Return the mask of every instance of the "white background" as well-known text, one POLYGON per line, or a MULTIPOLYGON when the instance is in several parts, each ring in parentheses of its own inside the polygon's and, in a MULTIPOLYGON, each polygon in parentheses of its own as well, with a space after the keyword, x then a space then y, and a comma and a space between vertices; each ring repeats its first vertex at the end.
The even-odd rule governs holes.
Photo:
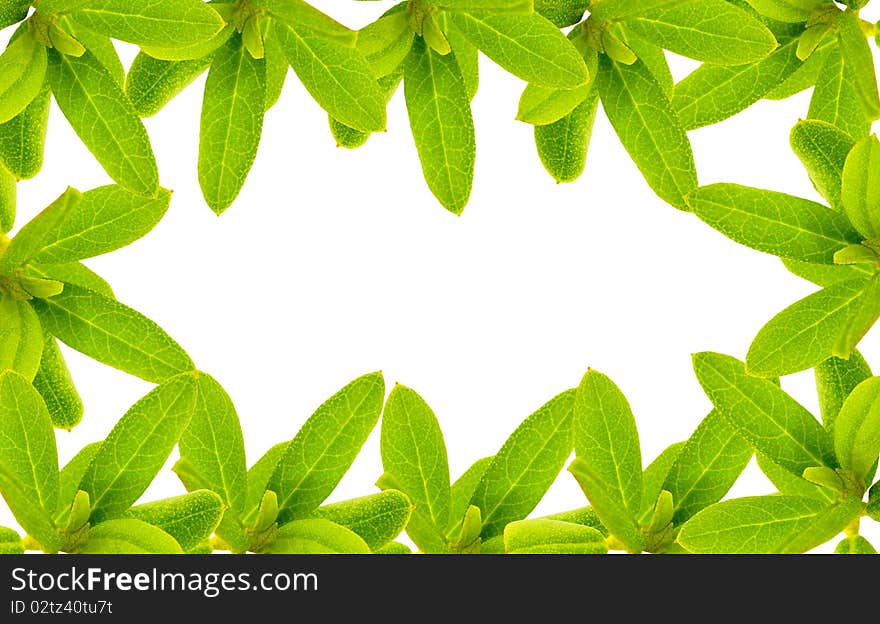
MULTIPOLYGON (((400 90, 389 106, 388 133, 373 136, 365 147, 351 152, 335 147, 325 116, 291 74, 279 104, 267 115, 259 156, 239 200, 219 219, 204 205, 195 175, 203 76, 148 123, 164 186, 175 191, 169 214, 149 236, 125 249, 87 263, 110 281, 119 299, 155 320, 185 347, 199 367, 216 377, 233 398, 243 425, 249 465, 273 444, 291 438, 314 409, 353 377, 382 369, 389 390, 396 381, 416 389, 432 406, 445 432, 453 480, 479 457, 493 454, 523 419, 559 392, 577 385, 588 366, 608 374, 628 396, 639 425, 645 465, 669 444, 685 439, 711 407, 692 373, 690 354, 711 349, 743 358, 752 339, 766 320, 816 288, 788 273, 777 259, 740 247, 691 216, 666 205, 649 190, 600 111, 584 177, 570 185, 557 185, 537 159, 530 126, 514 121, 522 83, 483 58, 480 90, 473 104, 478 148, 473 198, 461 218, 444 211, 424 185, 400 90)), ((782 102, 763 101, 729 121, 691 133, 701 183, 734 182, 819 199, 788 143, 789 129, 808 109, 809 92, 782 102)), ((64 463, 84 444, 101 439, 151 385, 64 349, 87 409, 83 423, 71 432, 58 432, 59 460, 64 463)), ((44 170, 35 180, 19 184, 19 227, 71 185, 85 191, 110 181, 53 107, 44 170)), ((381 471, 378 427, 332 500, 368 494, 381 471)), ((587 504, 573 478, 564 471, 535 513, 551 513, 587 504)), ((317 4, 353 28, 367 24, 392 3, 346 3, 343 9, 326 0, 317 4)), ((811 372, 783 379, 784 387, 815 412, 817 406, 811 372)), ((144 497, 144 501, 185 492, 170 469, 173 457, 144 497)), ((733 495, 769 493, 774 490, 753 464, 733 489, 733 495)), ((863 341, 862 350, 880 371, 880 331, 863 341)), ((679 79, 696 65, 689 60, 669 57, 679 79)), ((880 543, 880 532, 866 519, 863 533, 880 543)), ((3 506, 0 524, 16 524, 3 506)), ((126 62, 136 50, 119 46, 126 62)))

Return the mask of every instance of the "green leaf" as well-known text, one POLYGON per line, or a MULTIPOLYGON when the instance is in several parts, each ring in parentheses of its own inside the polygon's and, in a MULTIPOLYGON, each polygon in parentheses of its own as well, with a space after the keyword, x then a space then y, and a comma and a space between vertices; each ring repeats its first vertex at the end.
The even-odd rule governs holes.
POLYGON ((590 465, 591 473, 605 484, 605 488, 614 501, 635 518, 640 513, 642 494, 642 462, 638 432, 633 414, 625 397, 618 387, 609 378, 598 371, 590 370, 583 378, 577 391, 574 421, 574 444, 577 457, 590 465))
POLYGON ((183 549, 188 551, 210 537, 219 524, 224 508, 223 502, 215 492, 202 490, 178 496, 133 507, 126 512, 126 517, 142 521, 159 528, 174 538, 183 549))
POLYGON ((92 527, 89 532, 88 540, 77 552, 82 554, 183 554, 183 550, 173 537, 156 527, 136 519, 118 519, 106 521, 92 527))
POLYGON ((472 498, 485 473, 494 460, 494 456, 479 459, 464 472, 451 486, 451 501, 447 533, 454 530, 462 521, 469 507, 472 498))
POLYGON ((118 85, 123 86, 125 79, 125 69, 112 40, 106 36, 78 25, 68 18, 63 18, 61 22, 66 30, 87 49, 92 53, 99 62, 112 76, 118 85))
POLYGON ((808 481, 798 475, 794 474, 773 461, 762 453, 758 452, 756 456, 758 466, 770 481, 782 494, 798 496, 806 496, 820 499, 827 504, 837 502, 838 498, 837 493, 808 481))
MULTIPOLYGON (((180 438, 179 445, 181 458, 189 463, 212 491, 219 495, 224 508, 229 508, 241 518, 246 513, 247 475, 244 441, 240 423, 232 401, 221 386, 210 376, 203 374, 197 380, 198 396, 193 414, 188 426, 180 438)), ((189 548, 181 542, 184 549, 189 548)))
MULTIPOLYGON (((26 378, 10 370, 4 370, 0 375, 0 430, 3 434, 0 438, 0 464, 21 491, 28 497, 30 506, 38 508, 50 516, 57 505, 59 483, 57 455, 54 430, 44 403, 26 378)), ((11 501, 7 501, 13 511, 17 511, 11 501)))
POLYGON ((577 50, 553 24, 538 14, 524 15, 498 15, 476 12, 449 14, 450 20, 476 47, 504 69, 529 83, 548 87, 575 88, 589 81, 586 65, 577 50))
POLYGON ((741 498, 723 502, 703 510, 682 527, 677 540, 689 552, 704 554, 793 554, 806 552, 829 540, 842 531, 861 512, 861 502, 854 498, 833 506, 814 498, 780 495, 741 498))
POLYGON ((644 519, 652 514, 670 470, 684 447, 686 442, 679 442, 669 446, 649 464, 642 474, 642 480, 643 484, 639 518, 644 519))
POLYGON ((30 262, 54 235, 56 230, 64 221, 83 196, 76 189, 68 188, 62 195, 27 224, 17 233, 12 242, 0 258, 0 272, 9 275, 16 269, 30 262))
POLYGON ((765 377, 776 377, 801 371, 815 366, 834 354, 835 343, 844 330, 849 319, 859 304, 866 285, 865 278, 857 278, 832 285, 797 302, 780 313, 762 328, 752 343, 746 360, 750 374, 765 377))
POLYGON ((869 280, 855 304, 851 309, 847 318, 833 346, 831 355, 842 358, 848 358, 861 340, 873 326, 880 317, 880 272, 869 280))
POLYGON ((692 130, 725 120, 744 110, 764 97, 803 65, 796 55, 797 39, 783 45, 766 58, 755 63, 733 66, 704 64, 676 85, 672 105, 685 129, 692 130))
POLYGON ((266 80, 264 59, 254 59, 243 46, 240 35, 235 35, 215 53, 208 75, 202 107, 198 167, 200 185, 207 203, 215 213, 220 214, 232 204, 240 192, 254 161, 261 138, 265 108, 266 80))
POLYGON ((509 554, 605 554, 608 550, 604 542, 604 535, 597 530, 582 525, 546 519, 534 519, 512 522, 506 526, 504 532, 505 552, 509 554))
POLYGON ((57 521, 64 520, 69 512, 79 489, 79 485, 86 471, 101 447, 102 442, 86 444, 61 470, 59 476, 59 494, 56 509, 52 512, 57 521))
POLYGON ((803 62, 801 66, 778 85, 765 94, 765 99, 776 100, 784 100, 815 86, 826 62, 836 45, 830 41, 826 41, 803 62))
POLYGON ((161 190, 157 198, 149 198, 134 194, 119 186, 104 186, 84 193, 79 201, 73 204, 63 219, 44 241, 42 247, 32 258, 36 263, 63 264, 104 254, 128 245, 146 235, 157 225, 168 209, 171 197, 171 192, 161 190))
POLYGON ((859 278, 866 279, 872 275, 872 271, 865 265, 837 265, 806 263, 790 259, 783 258, 783 263, 789 271, 802 278, 824 288, 842 282, 859 278))
POLYGON ((141 52, 135 58, 129 70, 125 84, 125 91, 136 111, 142 117, 148 117, 157 114, 169 102, 187 87, 211 65, 214 55, 208 55, 194 60, 174 61, 159 60, 141 52))
POLYGON ((594 471, 591 463, 583 458, 577 457, 569 468, 601 521, 602 525, 630 551, 635 553, 642 552, 646 546, 646 541, 640 529, 635 516, 619 499, 619 493, 594 471))
POLYGON ((14 175, 5 168, 0 160, 0 234, 5 234, 12 230, 15 222, 17 202, 17 181, 14 175))
POLYGON ((141 46, 141 52, 155 59, 166 61, 182 61, 203 59, 210 60, 216 50, 226 44, 236 31, 235 27, 231 23, 221 30, 213 38, 186 46, 158 47, 160 46, 141 46))
POLYGON ((14 370, 30 382, 39 371, 43 348, 43 334, 40 322, 29 303, 25 301, 18 301, 7 295, 0 295, 0 370, 14 370))
POLYGON ((58 281, 85 289, 93 291, 107 298, 114 299, 115 297, 112 289, 106 281, 81 263, 68 263, 56 265, 41 265, 29 264, 26 268, 26 274, 45 279, 58 281))
POLYGON ((438 13, 437 18, 445 36, 449 42, 465 84, 469 100, 473 100, 478 90, 479 84, 479 50, 448 17, 447 13, 438 13))
POLYGON ((593 528, 597 530, 604 535, 608 535, 607 529, 602 525, 601 521, 595 511, 590 507, 584 507, 576 509, 545 516, 546 520, 547 519, 579 524, 593 528))
POLYGON ((281 527, 278 531, 275 541, 268 546, 265 552, 272 554, 370 554, 370 548, 363 539, 351 530, 325 519, 307 519, 290 522, 281 527))
POLYGON ((385 388, 381 373, 372 373, 354 380, 321 405, 302 427, 288 447, 268 485, 268 489, 277 493, 280 511, 279 524, 305 517, 313 513, 332 491, 351 466, 364 443, 374 428, 382 411, 385 388))
POLYGON ((876 555, 877 551, 864 537, 857 535, 847 537, 840 542, 835 549, 835 554, 870 555, 876 555))
POLYGON ((572 423, 575 405, 575 392, 570 390, 555 397, 530 416, 511 434, 486 470, 469 503, 482 511, 482 526, 481 537, 485 540, 502 534, 506 525, 510 522, 523 519, 532 512, 556 479, 572 451, 572 423))
POLYGON ((362 538, 373 552, 389 543, 400 535, 406 526, 411 514, 411 503, 406 495, 396 490, 386 490, 382 492, 321 507, 316 511, 320 517, 347 528, 362 538))
POLYGON ((772 19, 784 22, 799 23, 807 21, 813 12, 825 3, 825 0, 746 0, 758 13, 772 19))
POLYGON ((582 19, 590 4, 590 0, 534 0, 534 10, 558 27, 562 28, 578 24, 582 19))
POLYGON ((5 28, 21 21, 27 17, 30 5, 30 0, 2 0, 0 3, 0 28, 5 28))
POLYGON ((408 555, 413 553, 409 546, 399 542, 391 542, 380 548, 374 551, 374 554, 385 555, 408 555))
POLYGON ((290 443, 289 441, 274 445, 247 471, 247 490, 245 519, 249 521, 253 518, 268 487, 269 482, 276 470, 279 462, 286 453, 290 443))
POLYGON ((599 60, 599 70, 596 83, 604 109, 622 143, 653 190, 663 199, 679 209, 687 209, 683 197, 698 186, 697 176, 690 142, 662 87, 641 60, 629 66, 616 62, 603 54, 599 60))
POLYGON ((675 53, 698 60, 724 65, 739 65, 761 60, 774 51, 778 45, 771 31, 756 18, 747 12, 723 0, 701 0, 697 2, 685 2, 646 14, 626 22, 626 29, 649 41, 675 53))
POLYGON ((13 530, 6 527, 0 527, 0 555, 15 555, 24 554, 25 550, 21 538, 16 531, 13 530))
POLYGON ((43 161, 43 153, 46 136, 51 97, 48 85, 44 85, 41 91, 21 114, 4 124, 0 124, 0 162, 18 179, 30 179, 40 171, 43 161))
POLYGON ((53 424, 57 428, 70 430, 81 422, 84 411, 84 407, 81 399, 75 387, 64 358, 54 337, 46 336, 44 340, 39 368, 33 381, 34 386, 44 400, 53 424))
POLYGON ((845 213, 855 228, 867 239, 880 238, 880 142, 875 135, 864 139, 857 143, 845 159, 842 175, 841 199, 845 213))
POLYGON ((580 104, 571 112, 559 120, 548 125, 539 125, 534 128, 536 146, 542 163, 547 171, 558 182, 572 182, 581 176, 585 170, 588 150, 592 135, 599 99, 596 94, 590 94, 585 101, 580 104))
POLYGON ((753 454, 751 445, 726 418, 714 409, 700 424, 691 436, 678 456, 667 477, 662 489, 671 492, 674 503, 673 521, 676 526, 681 525, 698 512, 722 499, 733 485, 749 462, 753 454))
POLYGON ((617 28, 616 33, 624 38, 626 44, 645 65, 661 86, 668 99, 674 95, 674 79, 665 52, 662 47, 633 35, 622 28, 617 28))
POLYGON ((815 120, 806 120, 798 123, 793 129, 791 135, 791 146, 805 167, 816 190, 826 198, 832 206, 839 209, 841 205, 841 190, 843 170, 847 157, 854 145, 852 138, 840 129, 826 122, 815 120))
POLYGON ((50 50, 47 74, 56 102, 82 141, 108 173, 116 182, 135 192, 154 197, 159 189, 157 168, 148 136, 132 105, 112 76, 91 53, 87 52, 78 58, 50 50))
POLYGON ((873 59, 873 55, 861 26, 859 18, 855 12, 837 12, 836 22, 839 29, 841 52, 846 64, 851 68, 851 76, 854 88, 862 105, 866 117, 870 121, 880 118, 880 96, 878 92, 877 77, 873 59))
POLYGON ((779 256, 809 262, 833 264, 835 253, 848 245, 860 242, 861 238, 843 215, 817 203, 781 193, 731 184, 713 184, 696 190, 686 197, 688 204, 698 217, 733 240, 754 249, 779 256))
POLYGON ((427 184, 443 206, 455 214, 460 214, 467 203, 473 183, 475 152, 474 126, 466 88, 454 55, 441 56, 426 46, 423 40, 416 39, 405 65, 404 89, 410 124, 427 184))
POLYGON ((0 57, 0 123, 5 123, 22 113, 40 92, 43 86, 47 65, 46 48, 33 37, 29 31, 13 40, 0 57))
POLYGON ((288 24, 279 24, 275 27, 275 34, 291 66, 307 90, 323 109, 339 121, 355 129, 371 132, 384 131, 386 122, 385 97, 377 82, 367 61, 357 50, 328 40, 308 29, 288 24))
POLYGON ((535 11, 535 2, 532 0, 433 0, 433 4, 435 4, 443 10, 454 11, 463 11, 467 12, 476 11, 484 11, 488 13, 509 14, 515 14, 519 15, 530 14, 535 11))
POLYGON ((819 75, 811 100, 808 114, 809 118, 825 121, 839 128, 857 140, 869 134, 871 126, 855 88, 854 70, 851 63, 844 53, 841 45, 835 45, 828 54, 826 61, 819 75))
POLYGON ((388 14, 359 31, 357 47, 372 69, 374 74, 377 78, 391 74, 399 67, 409 53, 413 42, 414 34, 409 19, 409 15, 405 10, 394 13, 388 14))
POLYGON ((271 20, 263 20, 263 30, 262 34, 266 67, 266 78, 267 86, 266 90, 265 107, 266 112, 272 108, 280 98, 290 67, 285 54, 275 34, 275 30, 271 20))
MULTIPOLYGON (((393 481, 392 488, 400 490, 408 496, 414 507, 412 520, 424 522, 436 532, 442 535, 449 521, 449 512, 451 504, 450 478, 446 450, 441 429, 433 412, 424 400, 414 391, 398 384, 392 391, 386 403, 381 428, 381 453, 383 468, 393 481)), ((423 548, 424 540, 412 534, 408 526, 408 532, 419 547, 423 548)))
POLYGON ((674 4, 678 4, 680 0, 601 0, 601 2, 593 2, 591 9, 591 16, 597 20, 625 20, 647 14, 656 12, 674 4))
POLYGON ((853 471, 856 477, 862 480, 872 475, 880 453, 880 377, 872 377, 859 384, 848 396, 834 422, 834 446, 836 455, 842 468, 853 471))
POLYGON ((357 40, 357 32, 349 29, 313 7, 303 0, 261 0, 261 4, 266 7, 270 15, 288 26, 305 28, 324 39, 338 44, 353 47, 357 40))
POLYGON ((226 24, 218 13, 202 0, 152 0, 148 2, 132 2, 128 0, 90 0, 73 9, 71 15, 76 22, 90 29, 116 39, 140 45, 167 47, 178 45, 186 46, 212 39, 226 24))
POLYGON ((91 522, 95 524, 121 515, 142 495, 164 464, 193 415, 198 395, 198 373, 187 373, 173 378, 156 388, 133 406, 116 425, 104 441, 84 475, 79 488, 90 495, 92 506, 91 522))
POLYGON ((19 483, 16 477, 4 464, 0 462, 0 492, 18 523, 27 533, 39 543, 41 549, 50 553, 58 552, 64 544, 48 512, 34 503, 33 495, 20 487, 19 483))
POLYGON ((854 351, 848 359, 832 357, 815 366, 814 373, 821 415, 825 427, 829 432, 833 431, 835 421, 845 400, 859 384, 872 376, 871 370, 868 364, 859 352, 854 351))
POLYGON ((747 375, 743 363, 733 357, 709 352, 694 355, 694 369, 699 382, 719 413, 725 418, 758 450, 766 454, 771 459, 794 474, 800 476, 806 468, 818 466, 838 467, 831 438, 816 419, 804 408, 772 381, 747 375))
POLYGON ((142 315, 116 301, 68 283, 63 293, 49 299, 31 301, 44 327, 70 347, 108 365, 151 382, 160 383, 170 377, 194 369, 193 362, 180 346, 157 325, 142 315))

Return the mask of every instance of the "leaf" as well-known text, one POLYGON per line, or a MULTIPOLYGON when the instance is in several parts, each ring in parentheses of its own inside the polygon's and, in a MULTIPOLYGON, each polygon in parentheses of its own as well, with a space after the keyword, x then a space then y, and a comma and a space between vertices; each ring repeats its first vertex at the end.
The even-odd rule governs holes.
POLYGON ((7 295, 2 295, 0 299, 0 371, 9 370, 17 372, 29 382, 33 380, 40 366, 43 348, 43 333, 39 320, 28 302, 18 301, 7 295))
POLYGON ((183 554, 181 547, 172 537, 160 529, 138 519, 118 519, 104 522, 92 527, 89 532, 88 541, 78 550, 78 554, 116 554, 183 554))
POLYGON ((873 60, 873 55, 861 26, 858 16, 854 13, 849 11, 836 13, 836 23, 839 29, 841 52, 846 64, 851 68, 852 85, 861 102, 866 118, 870 121, 880 118, 880 95, 878 89, 876 72, 873 60))
POLYGON ((251 520, 255 514, 262 499, 268 487, 269 482, 276 470, 279 462, 286 453, 290 442, 285 442, 274 445, 247 471, 247 491, 245 520, 251 520))
POLYGON ((45 279, 58 281, 92 291, 107 298, 115 299, 112 289, 106 281, 81 263, 76 262, 57 265, 41 265, 29 264, 26 268, 26 274, 45 279))
POLYGON ((79 488, 89 494, 92 505, 91 521, 93 525, 121 515, 142 495, 165 463, 193 414, 198 394, 198 373, 187 373, 173 378, 156 388, 130 408, 109 434, 84 475, 79 488))
POLYGON ((804 22, 810 18, 812 13, 818 8, 824 4, 824 0, 746 0, 757 12, 772 19, 784 22, 799 23, 804 22))
POLYGON ((21 229, 0 258, 0 272, 9 275, 16 269, 31 261, 54 234, 55 230, 67 217, 76 204, 80 201, 82 196, 76 189, 68 188, 62 195, 21 229))
POLYGON ((402 533, 406 526, 411 514, 411 503, 404 493, 394 490, 387 490, 379 493, 324 506, 317 510, 318 516, 349 529, 362 538, 369 547, 374 552, 392 541, 402 533))
POLYGON ((43 161, 43 153, 47 129, 50 104, 50 91, 47 84, 21 114, 4 124, 0 124, 0 161, 18 179, 30 179, 40 171, 43 161))
POLYGON ((809 107, 808 117, 830 123, 848 134, 856 140, 868 135, 871 126, 855 88, 854 70, 844 54, 840 45, 835 45, 828 54, 825 64, 819 74, 809 107))
MULTIPOLYGON (((412 522, 421 519, 442 535, 448 523, 451 499, 449 469, 443 435, 435 415, 425 401, 415 391, 397 384, 388 397, 383 415, 381 431, 381 454, 383 468, 396 485, 391 486, 400 490, 408 496, 414 507, 412 522)), ((421 549, 423 540, 412 534, 408 528, 412 538, 421 549)))
POLYGON ((847 397, 835 421, 833 437, 835 452, 842 468, 853 471, 858 479, 864 480, 872 475, 880 453, 880 377, 872 377, 859 384, 847 397))
POLYGON ((32 304, 36 310, 44 327, 70 347, 108 365, 151 382, 159 383, 177 374, 192 370, 195 364, 175 341, 157 325, 139 313, 116 301, 68 283, 63 293, 49 299, 34 300, 32 304))
POLYGON ((126 77, 125 90, 137 113, 142 117, 149 117, 158 113, 169 102, 187 87, 211 65, 214 55, 208 55, 197 59, 180 61, 171 61, 159 60, 141 52, 135 58, 126 77))
POLYGON ((342 45, 353 47, 357 40, 357 32, 349 29, 302 0, 266 0, 261 2, 267 9, 270 15, 288 26, 305 28, 324 39, 342 45))
POLYGON ((13 40, 0 57, 0 123, 5 123, 22 113, 40 92, 43 86, 47 64, 46 48, 33 37, 29 31, 13 40))
POLYGON ((440 6, 443 10, 454 11, 484 11, 488 13, 526 15, 535 11, 535 4, 533 0, 437 0, 436 4, 440 6))
POLYGON ((797 302, 780 313, 762 328, 752 343, 746 360, 750 374, 765 377, 775 377, 801 371, 815 366, 832 355, 837 338, 844 330, 848 320, 858 305, 867 281, 861 277, 832 285, 797 302))
POLYGON ((575 392, 570 390, 555 397, 530 416, 511 434, 486 470, 469 503, 479 508, 482 514, 482 525, 481 538, 485 540, 502 534, 507 523, 525 518, 538 504, 557 477, 572 451, 572 424, 575 402, 575 392))
POLYGON ((404 89, 410 124, 426 182, 441 204, 456 215, 462 212, 469 198, 473 182, 475 154, 474 126, 465 85, 453 54, 442 56, 427 47, 422 40, 416 39, 405 65, 404 89))
POLYGON ((698 512, 722 499, 740 476, 753 455, 751 444, 718 411, 713 410, 700 424, 686 443, 669 472, 662 489, 671 493, 674 501, 673 521, 676 526, 681 525, 698 512))
POLYGON ((133 507, 126 512, 126 518, 131 518, 145 522, 162 530, 171 536, 187 552, 210 537, 219 524, 224 508, 223 502, 215 492, 203 490, 179 496, 165 499, 133 507))
POLYGON ((400 542, 390 542, 390 543, 375 551, 374 554, 385 555, 407 555, 412 554, 410 547, 400 542))
POLYGON ((691 553, 710 554, 789 554, 806 552, 839 534, 860 513, 861 502, 854 498, 832 506, 814 498, 779 495, 741 498, 723 502, 703 510, 682 527, 677 541, 691 553))
POLYGON ((806 263, 790 259, 783 258, 783 263, 789 271, 798 276, 824 288, 842 282, 859 278, 864 279, 870 277, 872 273, 866 265, 837 265, 806 263))
POLYGON ((359 31, 357 47, 372 69, 374 76, 378 78, 393 73, 403 62, 409 53, 413 43, 414 33, 409 21, 409 14, 405 11, 387 14, 359 31))
POLYGON ((606 554, 608 549, 604 542, 604 536, 599 531, 582 525, 546 519, 535 519, 512 522, 504 530, 505 552, 509 554, 606 554))
POLYGON ((590 0, 534 0, 534 10, 559 28, 563 28, 577 24, 581 21, 590 4, 590 0))
POLYGON ((676 85, 671 104, 685 130, 693 130, 725 120, 744 110, 764 97, 803 65, 796 55, 797 39, 783 45, 765 59, 754 63, 735 66, 704 64, 676 85))
POLYGON ((290 522, 281 527, 278 531, 275 541, 267 547, 266 552, 270 554, 370 554, 369 547, 364 540, 351 530, 324 519, 307 519, 290 522))
POLYGON ((698 60, 725 65, 739 65, 763 59, 775 50, 778 44, 771 31, 756 18, 747 12, 722 0, 701 0, 697 2, 682 2, 648 13, 626 22, 626 29, 649 41, 675 53, 698 60))
POLYGON ((678 3, 678 0, 603 0, 600 2, 594 2, 591 8, 591 16, 598 20, 625 20, 647 14, 652 13, 678 3))
POLYGON ((275 30, 271 20, 263 20, 263 30, 262 34, 266 67, 266 86, 265 111, 270 110, 280 98, 290 67, 285 54, 275 34, 275 30))
POLYGON ((683 197, 698 186, 697 176, 690 142, 661 86, 641 60, 630 66, 615 62, 603 54, 600 58, 596 87, 599 91, 603 107, 619 138, 652 189, 663 199, 679 209, 686 209, 683 197))
POLYGON ((603 526, 631 552, 635 553, 642 552, 646 546, 646 541, 637 523, 637 519, 634 515, 619 499, 619 493, 612 489, 603 478, 593 471, 592 464, 583 458, 577 457, 569 468, 600 519, 603 526))
POLYGON ((694 356, 694 369, 699 382, 719 413, 725 418, 758 450, 780 465, 799 477, 806 468, 818 466, 838 467, 831 438, 811 414, 772 381, 747 375, 742 362, 729 356, 715 353, 701 353, 694 356))
POLYGON ((548 87, 575 88, 589 81, 586 65, 577 50, 554 25, 538 14, 524 15, 496 15, 478 12, 448 14, 451 22, 481 51, 504 69, 529 83, 548 87))
MULTIPOLYGON (((58 497, 59 482, 57 453, 55 443, 55 436, 45 404, 26 378, 11 370, 4 370, 0 375, 0 430, 3 434, 0 438, 0 466, 29 500, 30 506, 38 508, 50 515, 54 512, 58 497)), ((8 501, 12 510, 17 511, 11 502, 8 501)))
POLYGON ((770 481, 782 494, 817 498, 830 504, 838 501, 838 495, 830 490, 812 483, 780 466, 759 451, 756 455, 757 463, 761 470, 770 481))
POLYGON ((48 238, 44 239, 42 248, 33 256, 33 262, 50 264, 63 264, 108 253, 128 245, 146 235, 157 225, 168 209, 171 197, 171 192, 161 190, 156 198, 149 198, 134 194, 119 186, 104 186, 84 193, 79 201, 73 204, 64 217, 48 238))
POLYGON ((88 52, 79 58, 61 54, 54 50, 49 50, 49 64, 47 74, 56 102, 80 138, 114 180, 133 191, 152 197, 158 192, 158 173, 149 139, 131 104, 108 71, 88 52))
POLYGON ((607 529, 602 525, 601 521, 595 511, 590 507, 583 507, 577 509, 545 516, 546 519, 555 520, 579 524, 593 528, 597 530, 604 535, 608 535, 607 529))
POLYGON ((652 514, 670 470, 684 447, 685 442, 680 442, 671 445, 657 456, 642 473, 642 479, 643 485, 639 516, 640 520, 652 514))
POLYGON ((599 101, 598 96, 592 93, 587 99, 562 119, 548 125, 541 125, 534 127, 535 140, 539 156, 545 168, 557 182, 572 182, 581 176, 585 169, 589 144, 591 139, 599 101))
POLYGON ((870 555, 876 555, 877 551, 865 538, 859 535, 847 537, 839 543, 835 549, 835 554, 870 555))
POLYGON ((848 360, 832 357, 815 366, 814 373, 821 415, 825 427, 829 432, 833 431, 835 421, 845 400, 859 384, 872 376, 871 369, 863 357, 858 351, 854 351, 848 360))
POLYGON ((816 85, 822 70, 828 58, 836 44, 829 40, 820 45, 806 60, 802 62, 801 66, 765 95, 765 99, 776 100, 784 100, 816 85))
POLYGON ((880 274, 875 274, 868 282, 849 314, 833 346, 831 355, 842 358, 848 358, 861 340, 873 326, 880 317, 880 274))
POLYGON ((14 517, 18 523, 27 533, 39 543, 41 549, 49 553, 58 552, 64 544, 48 512, 34 503, 33 495, 20 487, 16 477, 8 469, 4 464, 0 462, 0 491, 14 517))
POLYGON ((312 514, 334 489, 351 466, 364 443, 374 428, 382 411, 385 388, 381 373, 373 373, 354 380, 321 405, 302 427, 288 447, 267 487, 277 494, 280 511, 278 518, 280 524, 312 514))
POLYGON ((464 81, 469 100, 473 100, 478 90, 479 84, 479 50, 448 17, 447 13, 438 13, 437 18, 445 36, 449 42, 464 81))
POLYGON ((791 135, 791 146, 805 167, 816 190, 826 198, 832 207, 839 209, 841 205, 841 187, 844 164, 854 144, 852 139, 841 130, 826 122, 815 120, 802 120, 793 129, 791 135))
POLYGON ((17 555, 24 554, 25 550, 21 538, 17 532, 6 527, 0 527, 0 555, 17 555))
POLYGON ((275 28, 275 35, 291 66, 307 90, 323 109, 339 121, 355 129, 371 132, 384 131, 386 122, 385 98, 366 59, 355 49, 330 41, 307 29, 292 25, 278 23, 275 28))
POLYGON ((642 489, 642 462, 638 432, 635 420, 628 402, 622 392, 608 377, 597 371, 591 369, 583 378, 577 391, 574 421, 574 443, 576 455, 590 465, 591 473, 605 484, 608 494, 634 517, 638 516, 641 507, 642 489))
POLYGON ((101 34, 78 25, 68 18, 62 18, 60 22, 65 30, 70 34, 95 56, 98 61, 111 75, 119 86, 123 86, 125 79, 125 69, 114 45, 110 38, 101 34))
POLYGON ((674 95, 674 79, 664 50, 655 44, 640 38, 621 28, 617 28, 615 32, 624 39, 626 44, 645 65, 662 88, 668 100, 674 95))
POLYGON ((73 9, 71 15, 75 21, 90 29, 116 39, 140 45, 153 46, 187 46, 211 39, 225 26, 224 21, 210 5, 200 0, 152 0, 148 2, 132 2, 128 0, 90 0, 73 9))
POLYGON ((855 228, 867 239, 880 238, 880 142, 875 135, 859 141, 847 155, 842 172, 841 200, 845 213, 855 228))
MULTIPOLYGON (((212 38, 186 46, 161 47, 157 46, 141 46, 141 52, 155 59, 165 61, 210 60, 216 50, 226 44, 236 31, 232 24, 228 24, 212 38)), ((217 7, 222 7, 223 3, 213 5, 217 7)))
POLYGON ((779 256, 803 261, 832 264, 836 252, 850 244, 859 243, 861 239, 843 215, 814 202, 781 193, 731 184, 713 184, 696 190, 686 197, 688 204, 698 217, 733 240, 754 249, 779 256))
POLYGON ((6 169, 0 160, 0 234, 5 234, 12 230, 15 222, 17 203, 17 181, 13 174, 6 169))
MULTIPOLYGON (((222 387, 210 376, 201 373, 197 380, 197 398, 192 418, 180 438, 179 445, 181 458, 190 464, 210 489, 218 495, 224 508, 229 508, 240 518, 247 512, 246 501, 248 486, 244 442, 240 422, 233 403, 222 387)), ((182 542, 184 549, 190 548, 182 542)))
POLYGON ((240 35, 235 35, 215 53, 207 78, 201 116, 198 171, 200 185, 207 203, 215 213, 221 214, 232 204, 240 192, 254 161, 261 138, 265 108, 266 81, 264 60, 253 58, 242 45, 240 35))
POLYGON ((59 474, 59 493, 56 508, 53 512, 54 517, 59 521, 66 519, 79 489, 79 485, 86 471, 101 447, 102 441, 85 445, 61 470, 59 474))
POLYGON ((0 28, 4 28, 24 20, 27 16, 31 2, 28 0, 3 0, 0 3, 0 28))
POLYGON ((70 430, 81 422, 84 411, 83 403, 75 387, 68 368, 55 338, 47 335, 44 339, 39 367, 33 382, 34 388, 39 392, 45 403, 51 418, 54 427, 70 430))
POLYGON ((464 472, 451 486, 451 501, 447 533, 454 530, 462 521, 470 505, 471 500, 485 473, 494 460, 494 456, 479 459, 464 472))

